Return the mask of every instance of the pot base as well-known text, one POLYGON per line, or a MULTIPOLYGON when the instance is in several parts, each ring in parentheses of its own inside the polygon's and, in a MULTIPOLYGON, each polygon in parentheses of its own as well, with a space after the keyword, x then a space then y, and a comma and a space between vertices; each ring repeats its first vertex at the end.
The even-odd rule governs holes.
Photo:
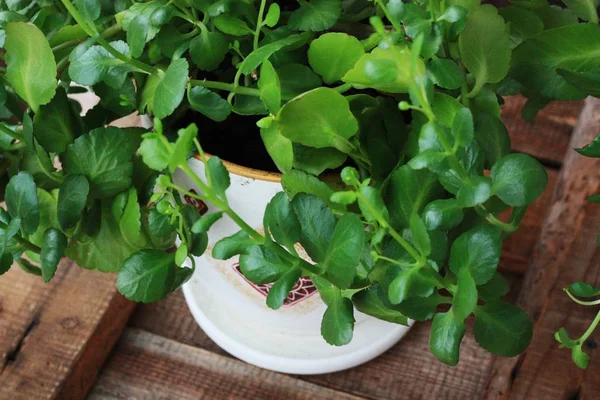
POLYGON ((203 257, 198 259, 196 273, 183 288, 186 301, 195 319, 207 335, 228 353, 248 363, 273 371, 294 374, 321 374, 345 370, 369 361, 383 353, 399 341, 408 331, 410 327, 388 323, 355 311, 356 323, 352 342, 346 346, 336 347, 327 344, 320 334, 320 321, 325 308, 318 293, 304 290, 296 300, 276 311, 269 309, 259 287, 252 287, 242 276, 235 273, 235 267, 223 274, 223 264, 217 265, 203 257))

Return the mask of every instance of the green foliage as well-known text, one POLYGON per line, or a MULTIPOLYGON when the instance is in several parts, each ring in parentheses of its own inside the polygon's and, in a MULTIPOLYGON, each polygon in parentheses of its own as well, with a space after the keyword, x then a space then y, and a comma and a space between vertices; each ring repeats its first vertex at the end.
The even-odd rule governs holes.
MULTIPOLYGON (((85 0, 61 0, 67 11, 56 7, 57 22, 39 23, 44 2, 3 2, 0 41, 6 51, 5 81, 0 87, 0 172, 7 183, 4 197, 7 212, 0 212, 0 274, 27 252, 40 262, 21 264, 25 270, 50 281, 63 254, 85 268, 118 273, 117 288, 129 299, 145 302, 160 300, 189 280, 195 270, 195 261, 209 249, 209 232, 222 224, 236 223, 242 230, 211 245, 215 259, 239 258, 241 271, 252 283, 272 285, 265 303, 278 310, 301 275, 311 277, 327 307, 320 330, 325 340, 332 345, 346 345, 353 337, 354 309, 392 323, 433 320, 430 341, 431 352, 445 364, 457 365, 467 317, 475 315, 474 337, 487 350, 506 357, 522 353, 532 336, 531 320, 520 309, 500 300, 508 291, 508 284, 497 270, 503 238, 517 230, 527 208, 543 191, 548 180, 544 168, 532 157, 511 153, 510 137, 500 117, 501 96, 523 93, 529 100, 522 113, 530 118, 553 99, 577 99, 600 94, 596 0, 564 0, 568 10, 554 7, 541 0, 531 4, 519 1, 499 10, 478 0, 418 1, 303 0, 293 8, 276 1, 143 1, 108 4, 85 0), (258 136, 281 174, 284 192, 276 194, 266 208, 262 227, 248 226, 229 202, 230 175, 219 154, 205 155, 201 146, 208 137, 242 147, 249 134, 258 136), (135 111, 155 117, 153 129, 119 129, 108 124, 135 111), (83 89, 74 84, 89 86, 101 101, 83 116, 72 96, 83 89), (181 127, 184 120, 199 121, 195 112, 225 127, 218 138, 204 122, 181 127), (205 164, 205 176, 196 176, 186 163, 194 151, 205 164), (204 215, 181 201, 181 196, 211 205, 211 213, 204 215), (195 184, 197 193, 182 187, 181 175, 195 184), (512 207, 507 223, 498 214, 512 207), (181 244, 169 253, 177 236, 181 244)), ((562 346, 571 348, 576 364, 583 367, 589 362, 582 346, 593 329, 574 341, 563 328, 556 335, 562 346)), ((583 305, 597 304, 598 289, 578 282, 566 292, 583 305)), ((584 156, 599 157, 598 139, 578 150, 584 156)))

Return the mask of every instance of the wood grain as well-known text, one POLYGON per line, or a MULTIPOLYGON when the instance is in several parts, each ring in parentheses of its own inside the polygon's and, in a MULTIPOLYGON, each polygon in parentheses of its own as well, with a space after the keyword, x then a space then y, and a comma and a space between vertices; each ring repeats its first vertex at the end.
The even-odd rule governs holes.
MULTIPOLYGON (((461 361, 457 367, 447 367, 435 359, 429 351, 429 337, 430 323, 417 323, 403 340, 387 352, 371 362, 347 371, 315 376, 301 376, 297 378, 307 382, 327 387, 333 390, 367 398, 384 399, 406 398, 411 399, 429 399, 433 398, 454 399, 474 398, 483 391, 493 357, 478 346, 470 333, 467 334, 461 348, 461 361)), ((185 301, 181 293, 175 293, 160 303, 140 305, 130 320, 129 326, 178 342, 203 349, 223 356, 230 357, 205 335, 188 311, 185 301)), ((508 274, 508 278, 512 282, 510 298, 516 298, 520 285, 520 276, 508 274)), ((113 364, 109 364, 103 374, 112 374, 113 364)), ((143 361, 132 360, 131 365, 137 365, 143 361)), ((115 354, 121 353, 121 349, 117 347, 115 354)), ((473 320, 468 320, 470 331, 473 320)), ((138 354, 141 360, 145 358, 138 354)))
MULTIPOLYGON (((519 303, 535 320, 535 329, 532 344, 525 355, 516 360, 498 360, 494 363, 486 395, 488 399, 507 398, 564 398, 595 397, 600 391, 600 361, 595 340, 586 344, 593 356, 588 371, 580 370, 570 362, 568 350, 559 349, 553 338, 553 333, 562 326, 580 334, 591 320, 594 311, 576 305, 567 299, 561 289, 573 282, 586 279, 591 283, 600 283, 600 255, 595 238, 600 226, 600 207, 587 202, 586 197, 600 191, 600 160, 585 158, 572 151, 567 156, 556 187, 548 216, 543 225, 540 237, 519 298, 519 303)), ((589 98, 585 102, 585 107, 568 147, 580 147, 590 142, 600 130, 600 99, 589 98)))
POLYGON ((46 286, 39 277, 28 275, 16 267, 0 278, 0 398, 21 399, 74 399, 83 398, 95 380, 98 372, 119 336, 135 306, 116 293, 114 276, 81 269, 68 260, 63 260, 53 281, 46 286))
POLYGON ((513 151, 527 153, 548 163, 557 166, 561 164, 565 155, 569 149, 569 143, 572 132, 582 108, 583 102, 553 102, 540 112, 534 121, 526 121, 521 116, 521 110, 527 100, 521 96, 505 97, 505 103, 501 109, 501 115, 511 137, 513 151))
POLYGON ((112 399, 175 399, 179 400, 194 399, 263 399, 348 400, 362 398, 326 388, 285 375, 254 367, 237 360, 178 342, 140 330, 128 329, 120 340, 101 377, 89 396, 89 400, 112 399))

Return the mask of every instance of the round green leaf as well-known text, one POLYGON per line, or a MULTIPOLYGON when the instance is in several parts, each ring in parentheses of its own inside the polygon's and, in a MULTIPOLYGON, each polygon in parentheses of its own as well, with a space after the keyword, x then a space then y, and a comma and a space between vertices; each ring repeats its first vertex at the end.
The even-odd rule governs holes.
POLYGON ((491 173, 493 193, 499 197, 506 204, 512 206, 522 206, 530 204, 544 191, 548 181, 548 176, 543 166, 536 160, 530 156, 522 154, 511 154, 504 157, 497 162, 492 169, 491 173))
POLYGON ((480 285, 486 283, 494 276, 499 262, 502 242, 500 229, 490 226, 484 225, 472 229, 464 233, 456 239, 452 246, 449 264, 452 271, 457 275, 462 268, 467 269, 477 284, 480 285))
POLYGON ((477 307, 475 311, 476 319, 473 331, 476 339, 480 346, 492 353, 505 357, 513 357, 523 352, 530 343, 533 333, 533 323, 527 314, 519 308, 511 304, 499 301, 495 301, 482 306, 477 307))
POLYGON ((224 59, 229 49, 229 41, 226 36, 218 32, 211 32, 204 30, 190 42, 190 55, 194 63, 200 70, 207 71, 212 71, 218 68, 221 63, 224 59))
POLYGON ((425 225, 429 231, 438 229, 445 230, 451 229, 457 226, 462 222, 463 216, 462 208, 455 199, 449 199, 447 200, 436 200, 427 205, 423 212, 423 217, 425 225))
POLYGON ((67 245, 67 238, 60 230, 53 228, 49 228, 44 232, 42 250, 40 254, 41 266, 42 274, 44 282, 48 283, 54 276, 61 258, 64 256, 67 245))
POLYGON ((209 118, 217 122, 221 122, 227 119, 232 110, 231 105, 219 95, 201 86, 192 87, 188 92, 188 100, 191 106, 194 110, 198 111, 209 118))
POLYGON ((315 72, 322 76, 324 82, 328 84, 332 84, 341 80, 347 72, 351 70, 360 58, 365 54, 364 49, 360 41, 353 36, 343 33, 327 33, 314 40, 311 44, 308 51, 308 56, 310 65, 315 72))
POLYGON ((160 80, 156 87, 151 108, 156 118, 162 119, 172 114, 180 104, 184 97, 189 71, 189 66, 187 60, 181 58, 172 62, 164 74, 159 74, 160 80))
POLYGON ((310 2, 306 1, 302 1, 299 8, 290 17, 288 24, 289 28, 304 31, 313 31, 315 32, 327 30, 333 26, 341 16, 342 8, 342 0, 311 0, 310 2))
POLYGON ((364 229, 361 220, 356 214, 348 213, 341 217, 336 225, 324 259, 322 265, 328 279, 338 287, 344 289, 350 287, 356 275, 356 268, 359 262, 364 243, 364 229))
POLYGON ((464 73, 455 61, 448 59, 442 59, 435 57, 431 61, 427 66, 428 72, 433 82, 442 88, 451 90, 460 88, 463 83, 464 83, 465 79, 464 73))
POLYGON ((354 324, 355 320, 353 314, 354 308, 351 300, 339 295, 329 302, 328 307, 323 316, 321 327, 321 334, 327 343, 336 346, 340 346, 348 344, 352 340, 354 324))
POLYGON ((358 132, 358 123, 350 110, 348 102, 343 95, 332 89, 326 88, 318 88, 297 97, 289 102, 281 109, 276 118, 276 123, 282 135, 297 143, 316 148, 334 147, 343 152, 349 152, 353 147, 348 140, 358 132))
POLYGON ((450 312, 437 314, 434 318, 430 334, 430 347, 431 351, 436 358, 445 364, 452 366, 458 364, 459 356, 460 344, 464 336, 466 329, 464 323, 457 321, 451 310, 450 312))
POLYGON ((270 61, 265 60, 261 67, 258 85, 260 93, 260 97, 268 111, 272 114, 277 114, 281 107, 281 84, 278 75, 270 61))
POLYGON ((478 294, 476 284, 467 268, 461 268, 457 275, 457 289, 453 297, 452 308, 453 313, 458 322, 463 322, 476 308, 478 298, 478 294))
POLYGON ((464 208, 471 207, 485 202, 492 196, 492 191, 491 182, 489 178, 478 176, 473 176, 467 182, 462 185, 457 194, 458 203, 464 208))
POLYGON ((120 293, 130 300, 146 303, 153 302, 163 299, 170 292, 174 282, 175 272, 174 254, 156 250, 143 250, 133 254, 127 258, 118 273, 117 282, 117 287, 120 293))

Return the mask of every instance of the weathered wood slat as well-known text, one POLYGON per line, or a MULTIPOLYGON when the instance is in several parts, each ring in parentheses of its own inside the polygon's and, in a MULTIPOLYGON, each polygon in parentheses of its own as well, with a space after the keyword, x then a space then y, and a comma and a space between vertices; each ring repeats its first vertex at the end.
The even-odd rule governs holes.
POLYGON ((582 102, 554 102, 539 113, 534 121, 526 121, 521 116, 521 110, 527 100, 521 96, 505 97, 505 103, 502 109, 502 118, 506 125, 512 141, 512 146, 515 151, 526 153, 554 164, 561 164, 568 149, 570 137, 582 107, 582 102))
MULTIPOLYGON (((429 350, 429 337, 430 323, 417 323, 400 343, 378 358, 366 364, 350 370, 331 374, 298 377, 302 380, 327 387, 337 391, 370 398, 384 399, 405 398, 436 398, 453 399, 474 398, 483 391, 493 357, 477 345, 471 333, 468 333, 461 347, 461 361, 457 367, 444 366, 432 356, 429 350)), ((188 345, 202 348, 213 353, 230 357, 210 340, 198 326, 189 312, 183 296, 179 293, 175 293, 161 303, 140 305, 130 320, 129 327, 147 331, 165 338, 188 345)), ((520 277, 516 275, 509 275, 509 279, 513 282, 511 297, 515 297, 520 285, 520 277)), ((140 364, 146 357, 139 353, 140 361, 131 360, 132 366, 140 364)), ((109 365, 103 374, 111 374, 113 363, 109 365)), ((116 348, 115 354, 121 353, 122 349, 116 348)), ((473 321, 468 320, 470 328, 473 321)), ((168 378, 164 384, 169 385, 168 378)))
POLYGON ((89 396, 89 400, 112 399, 171 399, 184 400, 209 399, 213 400, 226 399, 265 399, 348 400, 362 398, 343 393, 285 375, 276 373, 251 366, 235 359, 181 343, 143 331, 128 328, 119 342, 114 353, 109 360, 101 377, 89 396))
POLYGON ((63 260, 53 281, 46 286, 39 277, 27 275, 16 266, 0 279, 0 398, 23 399, 82 398, 94 382, 98 372, 119 336, 134 308, 134 304, 127 301, 115 291, 115 276, 81 269, 68 260, 63 260))
MULTIPOLYGON (((559 348, 553 337, 553 333, 562 326, 581 335, 592 318, 595 311, 577 305, 568 300, 561 289, 573 282, 585 279, 596 284, 600 283, 600 255, 595 236, 600 229, 600 208, 586 201, 587 196, 600 191, 600 160, 585 158, 571 151, 567 156, 556 187, 548 216, 543 225, 539 241, 519 299, 519 304, 527 310, 536 322, 533 343, 523 357, 517 360, 497 360, 494 364, 487 390, 487 398, 493 399, 502 398, 575 398, 579 396, 594 398, 600 391, 600 355, 596 349, 598 343, 590 340, 587 347, 592 353, 592 359, 588 371, 582 371, 570 362, 569 351, 559 348)), ((580 147, 590 142, 600 130, 600 99, 588 98, 569 147, 580 147)))

